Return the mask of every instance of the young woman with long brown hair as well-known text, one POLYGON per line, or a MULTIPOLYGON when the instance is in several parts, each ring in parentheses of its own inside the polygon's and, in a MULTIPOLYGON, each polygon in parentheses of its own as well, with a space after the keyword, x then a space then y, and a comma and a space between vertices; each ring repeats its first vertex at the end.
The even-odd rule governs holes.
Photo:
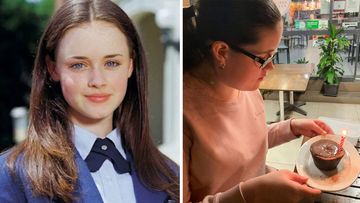
POLYGON ((127 202, 166 202, 170 200, 179 201, 179 182, 177 166, 157 149, 150 138, 147 103, 147 66, 141 42, 133 24, 127 15, 115 4, 109 0, 79 0, 77 1, 68 1, 57 11, 49 22, 40 41, 33 72, 30 106, 30 121, 26 140, 1 155, 0 160, 0 202, 127 202))

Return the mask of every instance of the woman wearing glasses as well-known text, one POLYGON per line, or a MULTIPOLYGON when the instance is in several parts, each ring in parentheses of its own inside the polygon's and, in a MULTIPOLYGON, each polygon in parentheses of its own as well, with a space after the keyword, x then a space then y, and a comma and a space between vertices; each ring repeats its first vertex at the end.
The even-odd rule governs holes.
POLYGON ((191 16, 190 8, 184 10, 184 134, 183 138, 184 164, 184 202, 258 202, 298 202, 304 198, 320 195, 320 191, 306 186, 307 178, 290 171, 279 171, 271 170, 265 166, 265 159, 268 148, 281 144, 302 135, 311 137, 320 134, 332 133, 332 129, 319 120, 301 119, 292 119, 267 126, 265 120, 264 104, 258 88, 260 83, 269 71, 273 69, 272 60, 278 46, 283 30, 281 16, 275 4, 270 0, 200 0, 196 6, 197 16, 191 16))

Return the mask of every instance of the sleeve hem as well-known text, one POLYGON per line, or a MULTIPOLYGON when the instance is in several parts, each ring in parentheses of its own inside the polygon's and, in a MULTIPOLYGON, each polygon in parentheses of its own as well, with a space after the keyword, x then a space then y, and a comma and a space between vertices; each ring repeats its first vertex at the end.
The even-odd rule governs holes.
POLYGON ((219 195, 217 203, 247 203, 245 199, 244 198, 241 188, 241 183, 232 188, 220 194, 219 195))

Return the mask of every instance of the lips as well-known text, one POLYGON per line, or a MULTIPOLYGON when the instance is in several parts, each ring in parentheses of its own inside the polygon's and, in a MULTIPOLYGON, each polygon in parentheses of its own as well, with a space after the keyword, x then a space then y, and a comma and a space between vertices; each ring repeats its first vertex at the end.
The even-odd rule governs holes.
POLYGON ((92 102, 97 103, 102 103, 106 101, 110 98, 111 95, 109 94, 93 94, 89 95, 86 95, 85 97, 92 102))

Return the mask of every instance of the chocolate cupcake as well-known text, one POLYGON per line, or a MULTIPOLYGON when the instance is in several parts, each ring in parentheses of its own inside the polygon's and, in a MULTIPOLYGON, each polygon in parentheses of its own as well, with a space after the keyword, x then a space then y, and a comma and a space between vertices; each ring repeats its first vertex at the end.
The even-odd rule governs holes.
POLYGON ((344 150, 339 151, 339 144, 334 141, 327 139, 322 139, 315 142, 311 145, 310 150, 311 153, 315 164, 320 170, 324 170, 327 171, 335 169, 340 161, 344 155, 344 150))

